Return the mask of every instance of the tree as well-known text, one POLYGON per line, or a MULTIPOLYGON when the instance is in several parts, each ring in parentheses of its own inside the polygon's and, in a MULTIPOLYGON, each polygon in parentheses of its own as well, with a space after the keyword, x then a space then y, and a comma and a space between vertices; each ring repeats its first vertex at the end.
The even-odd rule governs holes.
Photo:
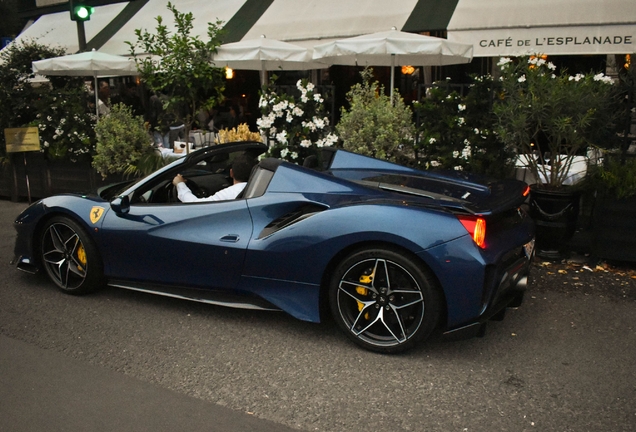
POLYGON ((136 43, 127 42, 135 59, 140 76, 151 90, 165 95, 164 108, 166 112, 173 115, 175 120, 184 124, 186 139, 198 112, 202 109, 209 109, 215 104, 221 101, 224 88, 223 69, 212 66, 211 59, 221 42, 222 22, 208 23, 208 41, 203 41, 197 36, 192 36, 193 22, 193 13, 180 13, 170 1, 166 7, 174 14, 175 32, 171 34, 161 16, 156 17, 157 26, 155 35, 139 28, 135 32, 137 39, 136 43))

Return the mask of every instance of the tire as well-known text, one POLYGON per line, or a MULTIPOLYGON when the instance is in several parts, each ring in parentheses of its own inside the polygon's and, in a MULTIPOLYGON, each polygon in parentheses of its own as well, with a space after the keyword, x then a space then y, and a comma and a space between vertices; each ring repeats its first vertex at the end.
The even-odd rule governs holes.
POLYGON ((352 341, 368 350, 385 353, 401 352, 411 348, 418 342, 427 338, 437 326, 441 308, 439 290, 430 272, 414 259, 394 250, 382 248, 374 248, 355 252, 346 257, 335 270, 329 289, 329 300, 332 313, 339 327, 352 341))
POLYGON ((50 220, 43 229, 40 241, 40 257, 42 266, 50 280, 63 292, 77 295, 89 293, 100 287, 102 283, 103 267, 100 257, 94 244, 84 229, 72 220, 66 217, 55 217, 50 220))

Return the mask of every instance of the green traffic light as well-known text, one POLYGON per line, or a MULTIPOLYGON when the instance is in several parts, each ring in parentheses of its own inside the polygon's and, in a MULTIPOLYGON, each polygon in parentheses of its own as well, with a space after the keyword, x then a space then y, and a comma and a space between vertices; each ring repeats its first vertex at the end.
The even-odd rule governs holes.
POLYGON ((78 20, 83 21, 90 19, 90 16, 93 12, 94 8, 87 6, 81 5, 74 8, 74 15, 78 20))
POLYGON ((84 19, 88 17, 90 15, 88 9, 85 7, 78 7, 76 11, 76 14, 79 18, 84 19))

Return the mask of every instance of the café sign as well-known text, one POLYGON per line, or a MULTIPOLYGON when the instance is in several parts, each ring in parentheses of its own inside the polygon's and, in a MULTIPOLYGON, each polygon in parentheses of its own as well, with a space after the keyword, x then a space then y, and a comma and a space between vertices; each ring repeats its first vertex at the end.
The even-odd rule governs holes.
POLYGON ((489 29, 448 31, 448 40, 455 42, 473 44, 475 57, 514 56, 532 54, 564 55, 585 54, 627 54, 636 52, 636 25, 617 25, 613 26, 576 26, 572 27, 489 29))

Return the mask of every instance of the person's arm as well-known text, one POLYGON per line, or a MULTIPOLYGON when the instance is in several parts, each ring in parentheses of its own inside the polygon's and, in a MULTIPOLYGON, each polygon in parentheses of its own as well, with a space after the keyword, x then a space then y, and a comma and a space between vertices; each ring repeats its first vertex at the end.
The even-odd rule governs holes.
POLYGON ((177 182, 176 185, 178 195, 178 199, 182 202, 187 203, 200 201, 200 199, 195 196, 187 186, 184 182, 177 182))

